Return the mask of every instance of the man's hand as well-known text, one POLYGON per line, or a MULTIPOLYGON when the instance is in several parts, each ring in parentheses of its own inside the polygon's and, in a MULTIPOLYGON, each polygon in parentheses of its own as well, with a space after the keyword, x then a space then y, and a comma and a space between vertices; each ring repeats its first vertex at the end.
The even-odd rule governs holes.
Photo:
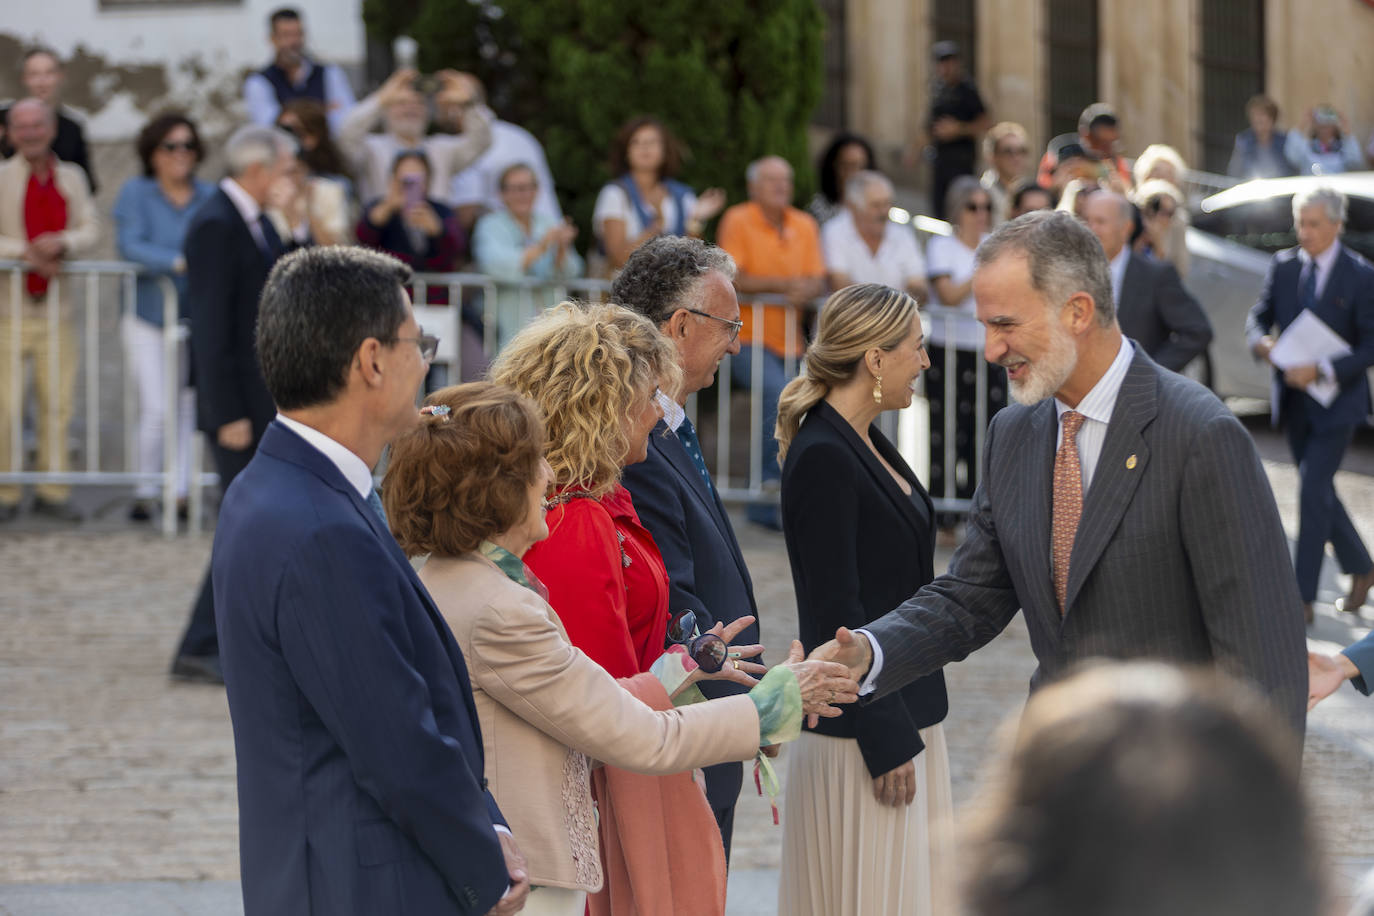
POLYGON ((849 667, 851 676, 855 680, 861 682, 871 666, 873 657, 872 649, 866 636, 842 627, 837 630, 835 639, 824 643, 811 653, 809 658, 813 660, 822 660, 839 662, 849 667))
POLYGON ((244 451, 252 445, 252 427, 250 419, 243 418, 223 425, 217 429, 216 440, 222 448, 233 451, 244 451))
POLYGON ((856 702, 858 698, 858 685, 844 665, 814 657, 805 661, 802 643, 794 639, 788 658, 784 664, 792 670, 797 680, 801 695, 803 712, 808 716, 808 722, 814 726, 819 717, 837 717, 843 713, 835 704, 846 704, 856 702))
POLYGON ((874 796, 880 804, 892 807, 900 807, 911 804, 914 800, 916 785, 914 761, 908 761, 898 767, 874 779, 874 796))
POLYGON ((963 133, 963 124, 952 116, 946 115, 938 118, 931 124, 931 133, 936 140, 943 142, 958 139, 963 133))
POLYGON ((401 69, 393 73, 382 85, 378 91, 378 100, 384 108, 395 100, 401 93, 412 88, 419 75, 417 71, 410 69, 401 69))
POLYGON ((1313 365, 1290 368, 1284 372, 1285 383, 1290 387, 1298 389, 1304 388, 1317 380, 1320 376, 1318 367, 1313 365))
POLYGON ((1270 335, 1265 335, 1258 340, 1255 344, 1252 351, 1256 358, 1270 363, 1270 354, 1276 342, 1274 338, 1270 335))
POLYGON ((1342 653, 1328 656, 1313 652, 1308 652, 1309 670, 1309 686, 1307 710, 1311 710, 1321 701, 1336 691, 1346 680, 1359 676, 1359 670, 1349 658, 1342 653))
POLYGON ((526 860, 512 836, 503 831, 498 831, 499 838, 511 886, 506 893, 488 913, 488 916, 511 916, 524 908, 530 889, 526 860))

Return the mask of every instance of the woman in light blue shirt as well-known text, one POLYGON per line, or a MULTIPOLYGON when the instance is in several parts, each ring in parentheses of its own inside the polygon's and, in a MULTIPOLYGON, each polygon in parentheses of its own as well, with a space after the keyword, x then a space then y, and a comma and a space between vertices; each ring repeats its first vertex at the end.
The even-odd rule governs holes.
MULTIPOLYGON (((137 279, 135 309, 123 315, 121 328, 128 370, 134 374, 138 395, 137 470, 148 474, 162 471, 163 439, 166 427, 164 386, 167 373, 176 372, 179 379, 176 426, 179 457, 177 496, 182 507, 189 483, 189 442, 194 423, 194 393, 189 387, 185 335, 180 335, 176 367, 166 366, 163 346, 164 302, 159 277, 170 276, 180 297, 186 294, 185 261, 181 247, 193 211, 214 192, 214 186, 194 178, 193 172, 204 154, 194 123, 181 114, 171 113, 156 117, 141 130, 136 144, 145 174, 129 179, 121 189, 113 211, 120 256, 145 268, 137 279)), ((138 484, 129 518, 141 521, 151 518, 151 503, 161 489, 151 481, 138 484)))
POLYGON ((473 238, 473 255, 478 270, 492 277, 498 284, 497 321, 502 344, 528 319, 556 302, 550 290, 537 286, 532 288, 521 285, 531 280, 552 286, 583 275, 586 264, 572 245, 578 231, 570 221, 556 219, 536 210, 535 203, 539 189, 536 175, 529 165, 517 164, 506 168, 500 176, 498 185, 504 209, 483 215, 476 225, 473 238))

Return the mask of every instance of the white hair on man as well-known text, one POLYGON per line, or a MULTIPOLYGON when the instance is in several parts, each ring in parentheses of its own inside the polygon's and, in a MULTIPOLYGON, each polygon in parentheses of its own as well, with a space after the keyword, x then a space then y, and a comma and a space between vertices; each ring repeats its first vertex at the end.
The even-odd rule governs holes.
POLYGON ((865 205, 868 192, 871 187, 879 187, 885 195, 890 197, 894 192, 893 184, 886 176, 879 172, 872 170, 861 170, 852 176, 846 183, 844 190, 844 199, 846 203, 854 207, 859 208, 865 205))
POLYGON ((228 174, 232 177, 242 176, 251 166, 262 164, 271 165, 283 157, 296 155, 298 147, 296 140, 284 130, 273 126, 247 125, 236 130, 225 143, 224 150, 228 174))
POLYGON ((1347 198, 1342 192, 1328 185, 1319 185, 1300 191, 1294 195, 1292 202, 1292 215, 1296 224, 1302 211, 1312 206, 1321 206, 1331 222, 1344 224, 1347 211, 1347 198))
POLYGON ((777 161, 782 163, 787 169, 790 175, 792 171, 792 165, 784 158, 777 155, 766 155, 755 160, 749 163, 746 168, 746 183, 751 186, 758 177, 759 172, 762 167, 771 161, 777 161))

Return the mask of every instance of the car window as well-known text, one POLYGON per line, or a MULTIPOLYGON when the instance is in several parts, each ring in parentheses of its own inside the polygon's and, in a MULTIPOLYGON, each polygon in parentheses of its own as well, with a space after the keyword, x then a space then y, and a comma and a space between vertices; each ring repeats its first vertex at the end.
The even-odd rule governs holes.
MULTIPOLYGON (((1283 195, 1260 201, 1246 203, 1207 213, 1195 208, 1192 221, 1195 228, 1268 253, 1296 246, 1297 242, 1291 211, 1292 195, 1283 195)), ((1341 241, 1365 257, 1374 260, 1374 200, 1353 197, 1349 200, 1345 232, 1341 241)))

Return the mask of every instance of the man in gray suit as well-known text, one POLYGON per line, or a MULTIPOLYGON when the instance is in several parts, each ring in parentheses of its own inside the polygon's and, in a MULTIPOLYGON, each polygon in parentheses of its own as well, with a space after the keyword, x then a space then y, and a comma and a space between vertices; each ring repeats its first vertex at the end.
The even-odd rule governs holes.
POLYGON ((1180 371, 1196 357, 1205 352, 1214 335, 1209 320, 1199 303, 1184 287, 1177 271, 1167 262, 1154 261, 1132 252, 1129 242, 1135 225, 1133 204, 1120 195, 1107 190, 1090 195, 1084 206, 1084 220, 1102 245, 1107 260, 1119 329, 1156 362, 1167 369, 1180 371))
POLYGON ((1122 335, 1115 319, 1107 261, 1094 235, 1067 213, 1035 212, 1005 224, 979 247, 973 285, 979 319, 987 327, 986 358, 1006 368, 1015 404, 996 414, 986 436, 984 473, 969 517, 967 537, 947 571, 897 609, 859 631, 842 630, 814 655, 838 659, 866 677, 862 691, 879 698, 989 643, 1022 608, 1038 663, 1031 689, 1087 658, 1154 658, 1183 663, 1214 664, 1257 685, 1300 734, 1304 726, 1307 687, 1304 627, 1287 544, 1272 494, 1248 434, 1216 397, 1196 383, 1163 369, 1122 335))

